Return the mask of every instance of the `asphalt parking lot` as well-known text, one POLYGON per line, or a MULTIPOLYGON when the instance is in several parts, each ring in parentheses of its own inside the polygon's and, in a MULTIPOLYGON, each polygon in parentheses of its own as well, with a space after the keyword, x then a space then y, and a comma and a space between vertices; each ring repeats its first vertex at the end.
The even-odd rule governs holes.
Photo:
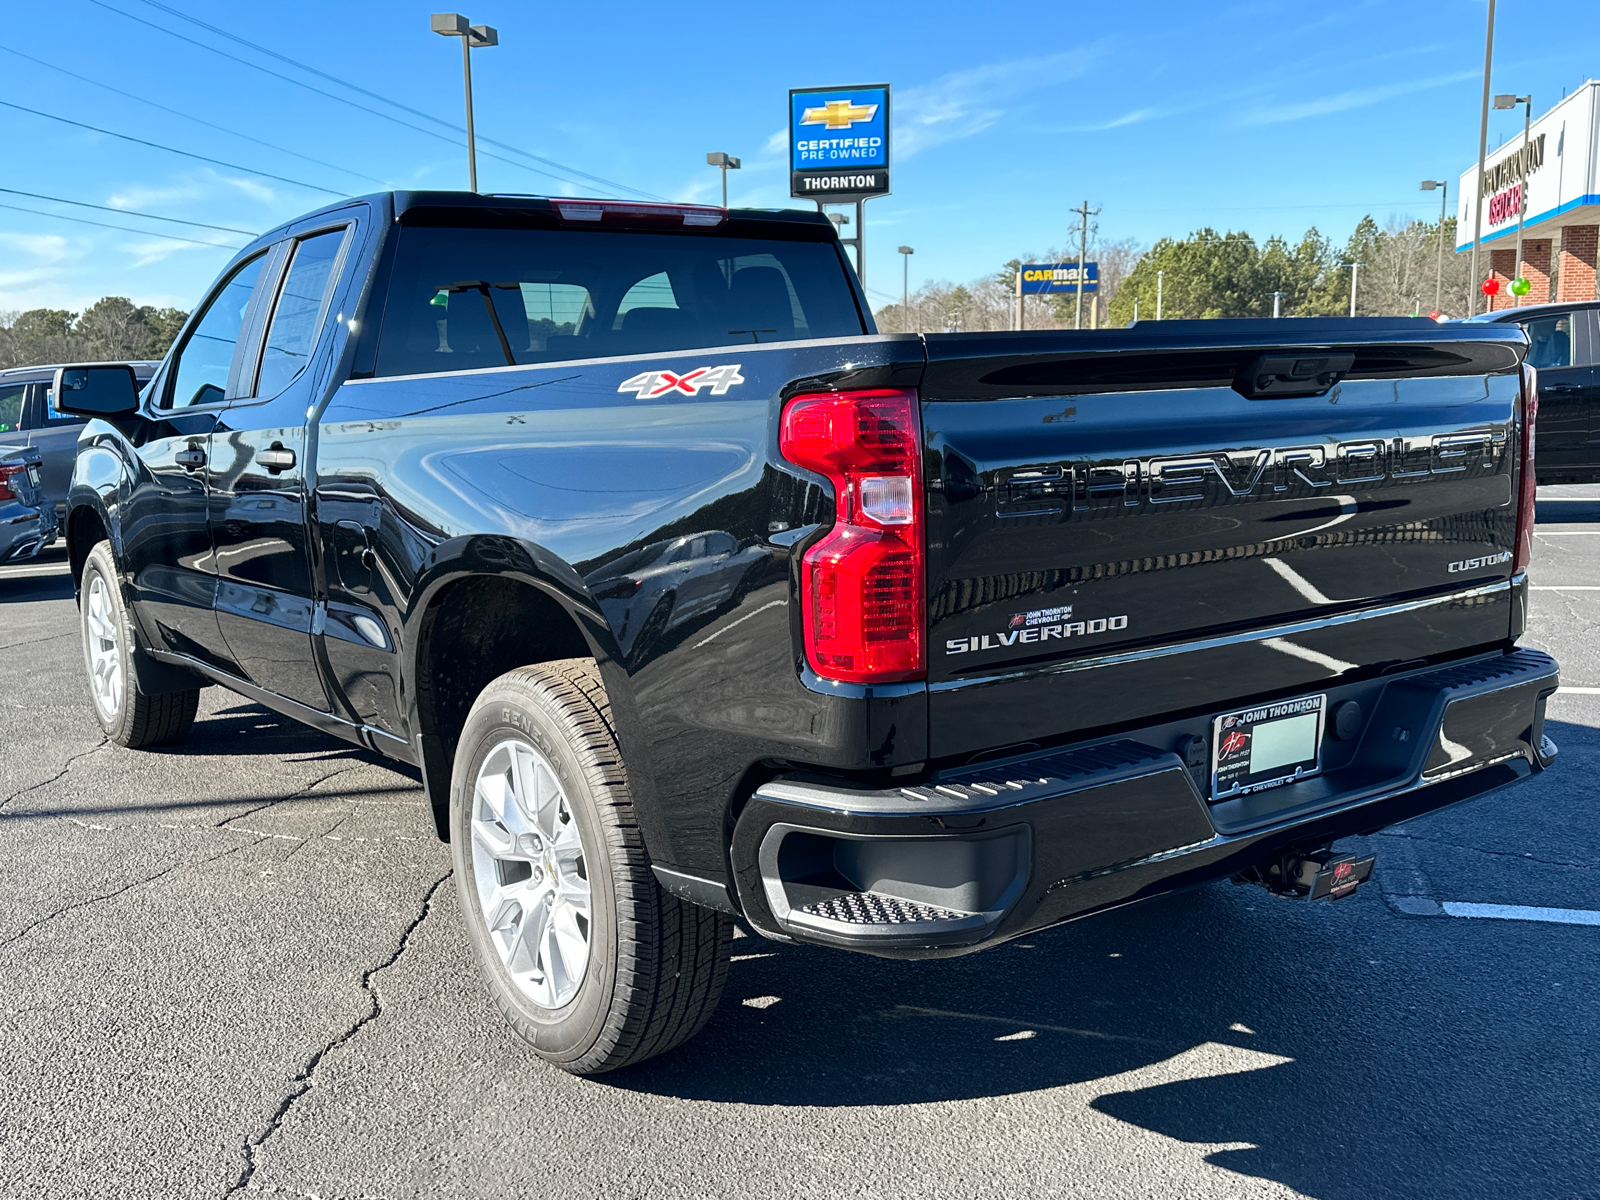
POLYGON ((1551 703, 1547 732, 1562 748, 1558 766, 1535 781, 1375 836, 1376 881, 1347 903, 1309 907, 1222 884, 949 963, 902 964, 742 938, 721 1010, 697 1040, 644 1066, 593 1081, 546 1067, 509 1036, 480 982, 458 922, 447 849, 435 842, 415 778, 214 687, 188 744, 155 753, 106 746, 84 698, 76 615, 62 552, 0 572, 0 1179, 2 1197, 220 1197, 247 1192, 305 1197, 1017 1196, 1600 1199, 1600 926, 1600 861, 1600 647, 1600 486, 1541 489, 1530 642, 1561 660, 1564 689, 1551 703))

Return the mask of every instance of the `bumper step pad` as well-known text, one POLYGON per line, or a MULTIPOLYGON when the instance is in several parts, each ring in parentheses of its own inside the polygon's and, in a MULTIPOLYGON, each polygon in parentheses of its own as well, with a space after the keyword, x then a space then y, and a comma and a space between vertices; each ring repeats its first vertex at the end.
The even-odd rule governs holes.
POLYGON ((810 903, 797 911, 810 915, 851 925, 896 925, 922 922, 958 920, 973 915, 941 908, 906 899, 878 893, 844 893, 829 899, 810 903))

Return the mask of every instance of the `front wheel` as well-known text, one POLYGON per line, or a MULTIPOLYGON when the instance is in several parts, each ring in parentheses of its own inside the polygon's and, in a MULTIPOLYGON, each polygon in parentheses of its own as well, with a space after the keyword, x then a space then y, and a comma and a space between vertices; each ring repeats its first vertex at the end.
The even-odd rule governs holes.
POLYGON ((109 541, 101 541, 90 551, 83 570, 80 587, 80 622, 91 706, 109 741, 129 749, 180 742, 187 736, 198 709, 199 688, 153 695, 142 690, 135 666, 132 622, 117 582, 117 573, 109 541))
POLYGON ((636 820, 604 686, 592 660, 569 659, 516 669, 491 682, 472 706, 458 745, 451 791, 451 836, 457 884, 469 934, 492 995, 512 1027, 546 1060, 575 1074, 595 1074, 635 1063, 671 1049, 699 1032, 714 1010, 726 979, 732 932, 731 917, 687 903, 663 891, 652 874, 636 820))

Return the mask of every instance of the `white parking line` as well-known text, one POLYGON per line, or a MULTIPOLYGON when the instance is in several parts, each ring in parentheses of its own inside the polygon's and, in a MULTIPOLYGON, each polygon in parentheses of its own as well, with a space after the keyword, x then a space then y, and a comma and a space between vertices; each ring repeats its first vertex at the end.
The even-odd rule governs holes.
POLYGON ((1582 585, 1563 586, 1557 585, 1530 585, 1530 590, 1539 591, 1600 591, 1600 586, 1582 585))
POLYGON ((1557 694, 1578 694, 1593 695, 1600 694, 1600 687, 1560 686, 1558 690, 1557 694))
POLYGON ((39 566, 24 566, 0 568, 0 578, 35 578, 68 574, 71 568, 69 564, 58 564, 39 566))
POLYGON ((1539 537, 1589 536, 1600 536, 1600 530, 1570 531, 1560 531, 1542 532, 1535 530, 1534 536, 1539 537))
POLYGON ((1445 901, 1440 904, 1445 914, 1458 917, 1529 921, 1600 926, 1600 911, 1590 910, 1549 908, 1513 905, 1486 904, 1445 901))

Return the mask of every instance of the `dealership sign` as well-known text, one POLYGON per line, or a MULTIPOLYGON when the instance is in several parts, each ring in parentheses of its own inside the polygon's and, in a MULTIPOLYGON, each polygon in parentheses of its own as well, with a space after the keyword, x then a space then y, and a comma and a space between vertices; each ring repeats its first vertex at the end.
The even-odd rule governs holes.
POLYGON ((1552 237, 1552 229, 1569 223, 1594 224, 1600 198, 1600 83, 1591 81, 1531 123, 1526 139, 1520 129, 1497 150, 1491 151, 1480 175, 1476 162, 1462 174, 1456 192, 1457 250, 1471 248, 1476 220, 1475 206, 1481 194, 1483 240, 1490 244, 1515 238, 1520 217, 1532 238, 1552 237), (1545 230, 1538 227, 1545 222, 1553 223, 1545 230))
MULTIPOLYGON (((1080 289, 1080 264, 1075 261, 1062 263, 1030 263, 1022 265, 1020 289, 1023 294, 1055 293, 1077 293, 1080 289)), ((1082 290, 1085 294, 1098 292, 1098 262, 1083 262, 1082 267, 1082 290)))
POLYGON ((791 196, 824 200, 880 195, 889 193, 889 133, 890 90, 887 84, 832 88, 790 89, 791 196))

